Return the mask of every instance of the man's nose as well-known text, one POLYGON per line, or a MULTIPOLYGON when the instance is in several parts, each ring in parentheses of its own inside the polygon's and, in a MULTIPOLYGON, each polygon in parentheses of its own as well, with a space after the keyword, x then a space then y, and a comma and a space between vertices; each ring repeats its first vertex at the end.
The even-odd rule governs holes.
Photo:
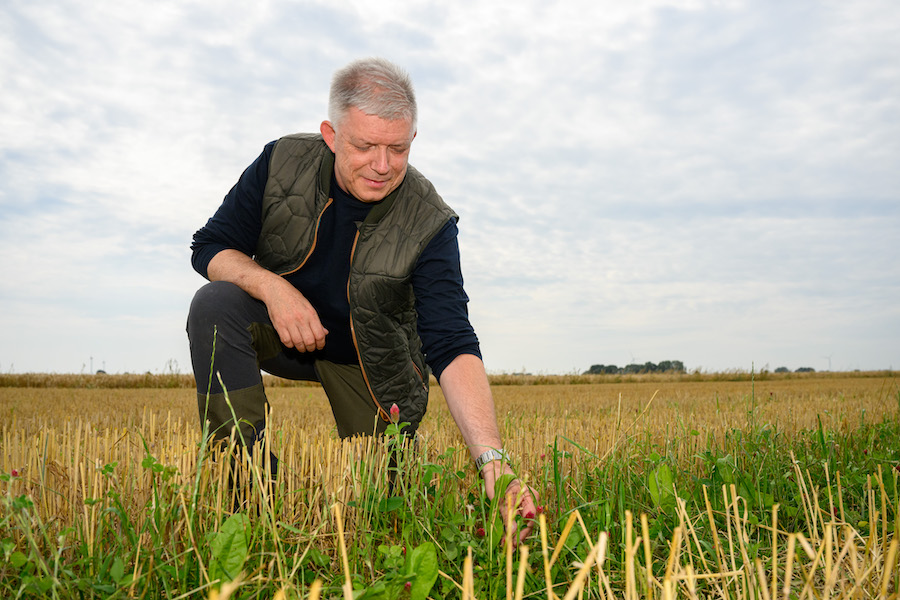
POLYGON ((388 150, 389 149, 380 147, 375 149, 375 156, 373 157, 372 166, 373 170, 380 174, 385 174, 389 171, 388 150))

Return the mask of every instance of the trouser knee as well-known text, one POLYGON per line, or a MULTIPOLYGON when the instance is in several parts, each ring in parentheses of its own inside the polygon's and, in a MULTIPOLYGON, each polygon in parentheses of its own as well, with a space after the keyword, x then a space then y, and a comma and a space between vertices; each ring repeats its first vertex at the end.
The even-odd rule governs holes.
POLYGON ((192 365, 199 393, 220 393, 224 391, 219 381, 220 373, 228 389, 237 390, 251 387, 261 382, 258 359, 251 332, 253 324, 269 319, 265 306, 235 285, 227 282, 212 282, 197 290, 191 305, 187 321, 187 332, 189 340, 192 365))
POLYGON ((196 343, 205 344, 211 341, 213 332, 235 326, 241 329, 245 328, 252 316, 252 306, 256 301, 235 284, 222 281, 215 281, 205 285, 196 292, 190 306, 187 323, 187 333, 192 345, 196 343))

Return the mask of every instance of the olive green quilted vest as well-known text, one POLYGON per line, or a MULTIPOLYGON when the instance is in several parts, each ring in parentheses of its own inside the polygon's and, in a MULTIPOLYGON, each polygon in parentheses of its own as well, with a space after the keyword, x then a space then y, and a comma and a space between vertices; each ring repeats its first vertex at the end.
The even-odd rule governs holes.
MULTIPOLYGON (((428 243, 455 214, 443 201, 427 179, 410 166, 402 184, 385 199, 373 207, 365 221, 359 226, 352 253, 348 292, 352 333, 364 378, 382 417, 388 421, 391 404, 396 403, 400 409, 400 419, 417 427, 427 408, 429 370, 426 365, 416 327, 417 319, 411 277, 416 261, 428 243)), ((260 265, 282 276, 301 268, 315 246, 318 218, 331 201, 329 193, 335 157, 318 134, 295 134, 279 139, 271 156, 262 209, 262 229, 254 258, 260 265)))

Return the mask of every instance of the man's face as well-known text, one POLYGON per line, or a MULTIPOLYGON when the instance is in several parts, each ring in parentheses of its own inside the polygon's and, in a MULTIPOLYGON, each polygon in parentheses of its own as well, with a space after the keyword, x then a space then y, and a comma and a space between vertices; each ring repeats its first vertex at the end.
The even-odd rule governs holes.
POLYGON ((383 199, 400 185, 406 173, 410 148, 415 132, 411 130, 411 122, 407 119, 390 120, 367 114, 352 106, 336 128, 330 121, 324 121, 320 129, 326 143, 335 155, 335 174, 338 185, 345 191, 364 202, 375 202, 383 199))

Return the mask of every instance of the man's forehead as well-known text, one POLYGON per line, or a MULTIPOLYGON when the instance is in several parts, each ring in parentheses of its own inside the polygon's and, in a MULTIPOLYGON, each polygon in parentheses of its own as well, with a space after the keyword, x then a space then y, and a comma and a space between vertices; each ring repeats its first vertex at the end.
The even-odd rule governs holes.
POLYGON ((382 133, 371 131, 365 131, 352 133, 348 133, 346 137, 350 142, 360 145, 399 146, 409 146, 414 138, 412 133, 408 130, 401 134, 385 135, 382 133))
POLYGON ((414 136, 407 128, 406 132, 399 134, 386 135, 380 132, 372 131, 366 131, 348 132, 346 137, 352 142, 357 143, 363 143, 375 145, 386 145, 390 146, 407 145, 411 143, 414 136))
POLYGON ((414 136, 411 118, 388 119, 367 113, 352 107, 340 124, 338 129, 352 141, 389 145, 409 144, 414 136))

